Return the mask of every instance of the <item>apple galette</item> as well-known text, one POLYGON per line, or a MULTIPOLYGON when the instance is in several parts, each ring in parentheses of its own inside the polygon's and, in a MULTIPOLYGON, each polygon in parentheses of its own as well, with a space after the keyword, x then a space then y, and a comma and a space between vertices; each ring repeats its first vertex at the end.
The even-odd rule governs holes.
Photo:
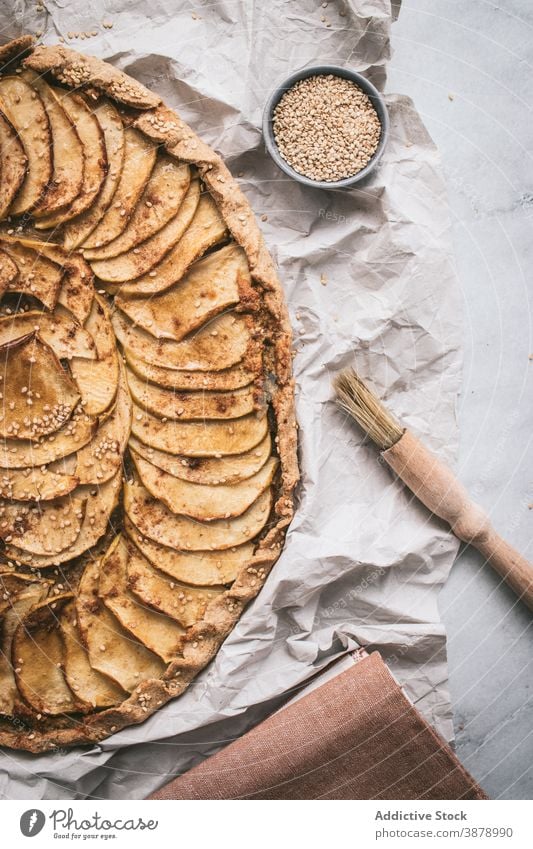
POLYGON ((249 205, 219 157, 156 95, 106 62, 60 47, 35 47, 31 37, 22 37, 0 48, 0 744, 37 752, 60 746, 95 742, 130 724, 139 723, 181 692, 214 656, 249 601, 255 597, 282 548, 297 474, 290 331, 280 286, 249 205))

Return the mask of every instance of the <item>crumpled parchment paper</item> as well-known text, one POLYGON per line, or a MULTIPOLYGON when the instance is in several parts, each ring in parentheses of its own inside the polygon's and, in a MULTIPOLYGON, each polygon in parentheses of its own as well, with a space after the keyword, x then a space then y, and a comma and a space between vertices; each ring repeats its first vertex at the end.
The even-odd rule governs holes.
POLYGON ((443 735, 451 738, 444 631, 435 602, 458 548, 448 531, 411 497, 378 459, 375 449, 332 403, 331 375, 352 361, 399 417, 445 458, 452 461, 456 445, 455 399, 460 383, 460 301, 452 263, 447 204, 438 155, 412 103, 406 97, 388 94, 392 133, 380 168, 364 187, 344 192, 304 189, 280 173, 263 150, 260 128, 262 107, 272 87, 301 66, 336 62, 364 72, 383 88, 390 49, 391 8, 389 0, 340 0, 324 6, 317 0, 174 3, 170 0, 42 1, 44 12, 36 12, 34 3, 0 1, 3 38, 41 29, 48 44, 62 36, 68 44, 111 61, 163 96, 223 156, 263 221, 265 238, 279 266, 293 323, 302 478, 297 512, 283 554, 256 602, 248 609, 214 661, 183 696, 138 727, 129 728, 90 750, 66 750, 40 757, 4 750, 0 756, 0 792, 7 798, 141 798, 255 724, 280 704, 282 696, 346 650, 362 645, 380 650, 408 695, 443 735), (99 35, 82 40, 67 34, 95 30, 99 35))

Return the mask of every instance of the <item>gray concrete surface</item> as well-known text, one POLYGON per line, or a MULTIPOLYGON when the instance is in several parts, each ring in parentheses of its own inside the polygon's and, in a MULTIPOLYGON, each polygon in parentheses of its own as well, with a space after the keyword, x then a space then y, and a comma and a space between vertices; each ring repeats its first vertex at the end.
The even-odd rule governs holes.
MULTIPOLYGON (((458 467, 461 479, 490 513, 496 528, 533 559, 533 373, 532 304, 533 286, 533 4, 528 0, 508 0, 504 3, 475 0, 404 0, 399 18, 393 28, 394 53, 389 70, 388 91, 410 94, 440 150, 446 178, 453 221, 453 236, 464 310, 456 319, 464 325, 465 353, 463 392, 457 407, 462 437, 458 467)), ((439 601, 449 637, 450 686, 454 711, 458 755, 492 798, 533 799, 533 629, 531 615, 473 551, 462 551, 439 601)))

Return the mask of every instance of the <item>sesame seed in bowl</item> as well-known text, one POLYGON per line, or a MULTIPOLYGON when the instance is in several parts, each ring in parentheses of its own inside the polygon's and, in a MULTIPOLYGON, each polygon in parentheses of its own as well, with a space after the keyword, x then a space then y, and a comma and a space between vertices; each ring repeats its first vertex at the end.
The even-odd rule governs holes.
POLYGON ((303 184, 323 188, 350 187, 365 178, 381 158, 388 133, 388 113, 382 96, 366 78, 350 70, 333 66, 305 69, 292 76, 272 94, 265 108, 263 126, 266 147, 276 164, 287 174, 303 184))

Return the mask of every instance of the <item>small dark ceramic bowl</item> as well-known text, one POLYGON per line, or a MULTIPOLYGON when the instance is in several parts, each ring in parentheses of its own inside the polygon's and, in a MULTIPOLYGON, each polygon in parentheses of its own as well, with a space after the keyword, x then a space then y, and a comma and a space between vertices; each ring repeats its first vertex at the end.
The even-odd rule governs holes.
POLYGON ((329 189, 336 188, 349 188, 364 180, 378 163, 383 153, 389 134, 389 121, 388 112, 383 97, 375 87, 362 75, 346 68, 335 66, 326 65, 307 68, 292 75, 281 85, 276 88, 267 101, 263 116, 263 134, 266 147, 270 155, 279 168, 289 176, 304 185, 312 187, 329 189), (369 98, 377 113, 381 126, 381 135, 376 151, 366 166, 357 173, 341 180, 333 181, 319 181, 311 179, 299 173, 281 156, 275 140, 273 129, 273 113, 283 94, 299 81, 313 76, 330 74, 341 77, 354 82, 369 98))

